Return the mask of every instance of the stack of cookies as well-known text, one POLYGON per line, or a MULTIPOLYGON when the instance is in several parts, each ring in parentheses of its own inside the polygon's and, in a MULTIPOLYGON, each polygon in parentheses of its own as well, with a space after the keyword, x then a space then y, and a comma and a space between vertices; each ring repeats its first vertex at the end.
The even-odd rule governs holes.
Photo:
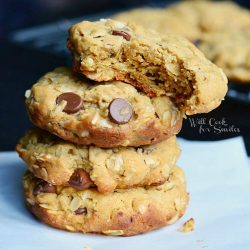
POLYGON ((180 131, 183 117, 202 112, 208 112, 219 105, 227 90, 227 80, 222 70, 213 64, 193 45, 185 39, 175 35, 164 36, 138 26, 126 24, 108 19, 95 22, 82 22, 71 27, 69 33, 68 46, 73 58, 73 69, 62 67, 46 74, 25 93, 27 110, 31 120, 38 128, 30 130, 20 140, 16 148, 20 156, 27 164, 29 171, 25 174, 23 182, 28 209, 42 221, 54 227, 78 232, 128 236, 152 230, 174 222, 184 214, 188 201, 184 172, 176 164, 180 152, 175 135, 180 131))

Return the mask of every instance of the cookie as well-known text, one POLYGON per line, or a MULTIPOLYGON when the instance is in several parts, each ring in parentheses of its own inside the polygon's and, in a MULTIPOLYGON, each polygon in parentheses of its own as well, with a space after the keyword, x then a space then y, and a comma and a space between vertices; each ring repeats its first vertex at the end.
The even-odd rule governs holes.
POLYGON ((98 233, 115 236, 128 236, 143 233, 173 223, 184 214, 188 201, 188 195, 186 191, 186 186, 184 174, 178 167, 174 167, 170 177, 166 183, 160 186, 148 188, 119 189, 112 193, 105 195, 101 194, 94 189, 89 189, 82 191, 78 191, 70 187, 55 186, 49 185, 43 181, 37 179, 29 172, 24 177, 24 184, 25 196, 28 208, 35 216, 45 223, 53 227, 74 232, 91 233, 98 233))
POLYGON ((47 132, 36 129, 28 131, 20 140, 16 148, 19 155, 27 164, 28 168, 35 176, 55 185, 71 186, 80 189, 85 189, 95 185, 100 193, 113 192, 115 188, 124 189, 136 186, 142 186, 159 185, 165 182, 169 176, 170 168, 174 166, 180 153, 179 147, 174 136, 162 142, 148 146, 144 146, 136 148, 130 147, 120 147, 109 149, 100 148, 93 146, 82 146, 69 143, 52 135, 47 132), (82 181, 74 182, 78 178, 82 177, 82 181))
POLYGON ((228 31, 239 30, 244 29, 250 27, 250 11, 241 7, 235 3, 230 1, 183 1, 166 7, 166 16, 168 16, 168 25, 170 26, 173 24, 173 31, 194 40, 195 37, 189 37, 188 34, 191 30, 192 35, 195 29, 197 34, 196 40, 202 38, 204 34, 228 31), (183 30, 178 28, 183 24, 186 30, 183 33, 183 30), (172 17, 173 23, 170 22, 172 17), (179 26, 176 25, 178 22, 179 26))
POLYGON ((201 50, 205 53, 207 57, 220 67, 222 67, 228 78, 235 83, 250 83, 250 28, 246 30, 226 32, 222 32, 214 34, 210 34, 205 37, 199 41, 198 45, 201 50))
POLYGON ((68 47, 72 53, 73 59, 74 70, 83 74, 93 80, 101 82, 103 81, 120 80, 131 84, 151 97, 160 96, 169 96, 173 102, 177 105, 180 110, 188 115, 199 113, 208 112, 217 107, 223 99, 227 90, 227 79, 222 70, 208 60, 204 56, 192 43, 181 37, 173 34, 163 35, 133 24, 126 24, 109 19, 95 22, 90 22, 86 21, 76 24, 71 27, 69 32, 68 47))
POLYGON ((200 38, 201 31, 196 23, 195 15, 189 15, 189 13, 179 16, 179 14, 171 11, 167 12, 167 10, 162 8, 137 8, 114 15, 110 18, 118 21, 128 23, 135 23, 144 27, 148 29, 152 29, 162 34, 174 33, 175 34, 180 34, 192 41, 196 40, 196 39, 200 38))
POLYGON ((117 14, 110 18, 123 22, 133 22, 146 28, 154 29, 155 30, 162 34, 168 34, 169 32, 181 35, 194 42, 203 38, 205 34, 215 33, 237 31, 250 28, 250 14, 249 10, 243 8, 233 2, 229 1, 183 1, 171 5, 164 9, 160 8, 140 8, 134 9, 117 14))
POLYGON ((167 7, 167 15, 173 15, 180 19, 180 21, 190 23, 190 30, 193 26, 194 29, 198 28, 202 34, 206 33, 226 31, 229 27, 231 31, 232 30, 236 30, 245 29, 246 27, 250 27, 250 13, 249 11, 230 1, 184 1, 167 7))
POLYGON ((47 130, 63 139, 79 144, 88 145, 93 144, 99 147, 134 146, 139 146, 158 142, 168 138, 178 133, 181 128, 182 122, 182 114, 168 97, 159 97, 151 99, 142 93, 138 92, 134 87, 128 84, 117 81, 99 84, 95 84, 84 78, 73 73, 70 69, 64 68, 58 68, 53 71, 48 73, 39 80, 30 90, 26 91, 26 104, 29 115, 33 123, 40 128, 47 130))

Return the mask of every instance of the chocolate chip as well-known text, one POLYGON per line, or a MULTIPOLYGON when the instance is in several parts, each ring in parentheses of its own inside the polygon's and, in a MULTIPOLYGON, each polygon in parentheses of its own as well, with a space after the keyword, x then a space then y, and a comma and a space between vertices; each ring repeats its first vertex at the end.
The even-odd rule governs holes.
POLYGON ((124 215, 123 212, 119 211, 117 214, 117 217, 122 217, 124 215))
POLYGON ((76 169, 70 178, 69 182, 70 186, 78 190, 83 190, 88 188, 94 185, 91 179, 90 178, 89 174, 84 170, 80 168, 79 168, 77 169, 76 169))
POLYGON ((64 107, 63 111, 69 114, 72 114, 77 112, 81 109, 83 105, 83 101, 81 97, 78 95, 72 92, 67 92, 58 96, 56 100, 56 104, 60 104, 63 100, 67 102, 66 106, 64 107))
POLYGON ((85 208, 80 208, 82 207, 79 208, 73 212, 77 215, 86 214, 87 213, 87 209, 85 208))
POLYGON ((49 183, 42 180, 41 181, 40 180, 35 188, 34 187, 33 193, 35 196, 41 193, 56 193, 56 186, 53 185, 49 183))
POLYGON ((131 118, 133 113, 133 111, 132 107, 129 102, 121 98, 117 98, 112 101, 109 106, 109 116, 111 120, 115 123, 120 124, 124 124, 128 122, 131 118))
POLYGON ((201 40, 199 39, 197 39, 193 41, 193 43, 195 46, 199 46, 201 44, 201 40))
POLYGON ((161 179, 153 183, 150 184, 153 186, 159 186, 165 183, 165 180, 163 179, 161 179))
POLYGON ((125 40, 130 41, 131 37, 127 32, 123 31, 113 30, 112 33, 112 35, 118 36, 122 36, 125 40))

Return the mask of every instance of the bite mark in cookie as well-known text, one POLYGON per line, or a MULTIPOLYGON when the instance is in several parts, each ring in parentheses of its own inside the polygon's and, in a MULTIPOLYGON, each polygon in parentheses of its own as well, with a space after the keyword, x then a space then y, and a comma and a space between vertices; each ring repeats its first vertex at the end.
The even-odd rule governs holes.
POLYGON ((217 107, 223 99, 227 90, 227 79, 222 70, 212 63, 191 43, 178 35, 170 34, 163 35, 130 23, 123 23, 109 19, 95 22, 89 22, 85 21, 72 26, 69 31, 68 47, 72 53, 74 70, 95 81, 101 82, 105 81, 118 80, 129 83, 145 93, 151 97, 166 95, 177 105, 179 109, 189 115, 197 113, 206 113, 217 107), (113 31, 119 28, 119 32, 124 32, 129 34, 130 40, 124 39, 124 36, 116 35, 112 35, 113 31))

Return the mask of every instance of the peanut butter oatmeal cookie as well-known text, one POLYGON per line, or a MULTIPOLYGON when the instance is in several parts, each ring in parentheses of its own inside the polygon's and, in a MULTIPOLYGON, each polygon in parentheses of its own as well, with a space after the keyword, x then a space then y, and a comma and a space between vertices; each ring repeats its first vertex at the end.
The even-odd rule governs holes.
POLYGON ((137 8, 125 12, 119 13, 111 17, 111 19, 127 23, 134 23, 142 26, 148 29, 154 30, 164 35, 170 33, 179 34, 185 37, 191 41, 193 41, 201 37, 201 32, 196 22, 195 15, 190 15, 190 12, 184 14, 182 13, 176 13, 176 11, 167 11, 167 9, 159 8, 137 8))
POLYGON ((243 8, 231 1, 183 1, 167 6, 165 9, 161 8, 140 8, 134 9, 117 14, 110 18, 123 22, 133 22, 148 29, 153 29, 162 34, 173 33, 181 35, 192 41, 203 38, 205 34, 230 31, 236 31, 247 28, 250 28, 250 14, 249 10, 243 8))
POLYGON ((79 190, 82 190, 96 185, 99 192, 104 193, 113 192, 115 188, 124 189, 136 186, 140 186, 161 185, 166 181, 172 168, 175 164, 180 152, 175 136, 156 144, 136 148, 130 147, 119 147, 108 149, 98 148, 94 146, 85 146, 75 145, 62 140, 44 131, 38 129, 34 129, 28 131, 20 140, 16 148, 19 155, 27 164, 30 171, 38 178, 40 178, 49 183, 54 185, 71 186, 79 190))
POLYGON ((121 82, 116 81, 99 84, 95 84, 65 68, 58 68, 53 71, 48 73, 39 80, 30 90, 26 91, 26 104, 29 115, 33 123, 40 128, 47 130, 63 139, 79 144, 87 145, 93 144, 99 147, 134 146, 139 146, 158 142, 168 138, 178 133, 181 128, 182 122, 182 114, 167 96, 157 97, 151 99, 144 94, 139 92, 131 85, 121 82))
POLYGON ((101 194, 94 189, 89 189, 82 191, 78 191, 70 187, 54 186, 36 178, 29 171, 24 177, 23 185, 24 186, 26 202, 29 210, 42 221, 47 224, 54 227, 74 232, 91 233, 98 233, 115 236, 127 236, 139 234, 174 223, 177 220, 184 214, 188 201, 188 195, 186 191, 186 186, 184 174, 181 169, 174 167, 172 172, 168 180, 165 184, 155 187, 126 189, 128 190, 119 189, 112 193, 105 195, 101 194))
POLYGON ((230 31, 236 31, 247 28, 250 28, 250 13, 248 9, 243 8, 237 4, 232 1, 183 1, 166 7, 166 15, 168 18, 168 26, 172 26, 171 30, 188 38, 193 40, 196 37, 191 37, 187 34, 191 31, 191 35, 195 33, 192 29, 196 31, 197 36, 196 39, 202 38, 204 34, 221 32, 230 31), (186 30, 181 30, 181 24, 183 24, 186 30), (173 21, 171 24, 171 18, 173 21))
POLYGON ((209 59, 219 66, 222 67, 228 78, 235 83, 250 83, 250 28, 246 30, 226 32, 222 32, 214 34, 209 34, 199 41, 198 45, 200 49, 204 52, 209 59))

